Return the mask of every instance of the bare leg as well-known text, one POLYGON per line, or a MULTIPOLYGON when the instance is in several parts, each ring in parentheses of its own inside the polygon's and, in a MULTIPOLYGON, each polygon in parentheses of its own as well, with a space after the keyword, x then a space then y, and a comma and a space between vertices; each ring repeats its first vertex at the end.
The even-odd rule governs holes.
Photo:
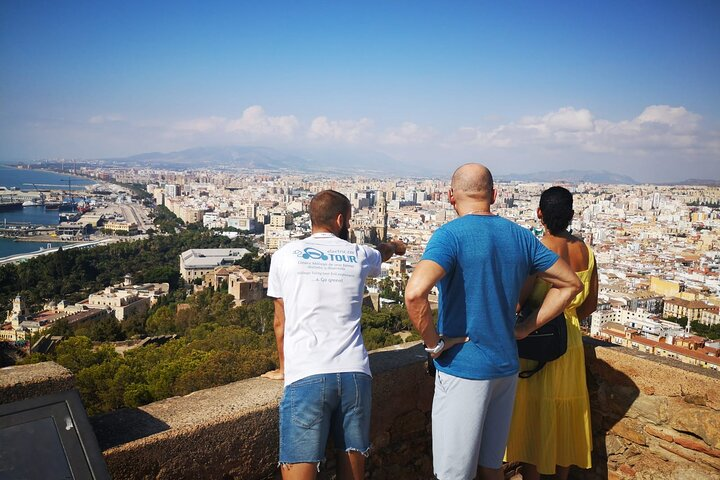
POLYGON ((317 476, 318 468, 316 463, 296 463, 294 464, 289 464, 281 465, 282 476, 283 480, 314 480, 317 476))
POLYGON ((536 466, 532 464, 526 463, 522 463, 522 469, 521 467, 522 477, 523 480, 539 480, 540 476, 536 466))
POLYGON ((479 469, 480 476, 480 480, 504 480, 504 476, 503 472, 501 468, 495 469, 480 466, 479 469))
POLYGON ((570 467, 568 467, 556 466, 556 476, 558 480, 567 480, 569 473, 570 467))
POLYGON ((356 451, 352 451, 348 452, 338 452, 337 457, 337 476, 338 480, 361 480, 364 478, 365 466, 365 461, 366 457, 361 453, 356 451))

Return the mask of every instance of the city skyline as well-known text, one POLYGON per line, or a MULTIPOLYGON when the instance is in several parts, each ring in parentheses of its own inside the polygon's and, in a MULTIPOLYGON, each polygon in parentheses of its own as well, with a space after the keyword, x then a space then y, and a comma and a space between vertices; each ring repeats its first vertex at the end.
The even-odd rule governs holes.
POLYGON ((105 158, 209 146, 264 146, 309 159, 390 159, 418 174, 446 173, 466 161, 482 161, 499 175, 562 170, 607 170, 648 182, 720 177, 720 59, 719 4, 698 2, 608 2, 598 5, 557 2, 550 4, 461 2, 451 6, 432 2, 365 2, 361 5, 320 2, 216 3, 209 7, 196 2, 143 4, 135 2, 100 4, 5 2, 0 8, 0 60, 6 70, 0 82, 0 156, 5 160, 31 160, 43 157, 105 158))

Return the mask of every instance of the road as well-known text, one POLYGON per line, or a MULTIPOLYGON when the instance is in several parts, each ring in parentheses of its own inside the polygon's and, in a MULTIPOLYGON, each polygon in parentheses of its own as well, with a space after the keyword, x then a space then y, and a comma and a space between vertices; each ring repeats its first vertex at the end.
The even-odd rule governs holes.
MULTIPOLYGON (((6 257, 0 258, 0 265, 21 262, 33 258, 37 256, 44 255, 56 252, 61 247, 53 247, 37 252, 18 254, 6 257)), ((68 250, 78 248, 86 248, 112 243, 123 240, 127 240, 127 238, 119 239, 121 238, 106 238, 101 240, 76 243, 62 246, 63 250, 68 250)))
POLYGON ((136 224, 140 230, 146 231, 150 228, 154 228, 152 222, 147 218, 146 213, 142 207, 134 204, 123 204, 120 205, 123 215, 128 222, 136 224))

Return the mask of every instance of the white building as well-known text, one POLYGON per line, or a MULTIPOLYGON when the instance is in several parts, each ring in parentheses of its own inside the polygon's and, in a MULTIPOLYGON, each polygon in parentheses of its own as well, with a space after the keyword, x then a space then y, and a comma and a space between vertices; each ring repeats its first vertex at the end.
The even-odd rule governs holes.
POLYGON ((247 231, 254 232, 257 227, 257 223, 254 217, 233 216, 227 217, 227 226, 235 228, 242 231, 247 231))
POLYGON ((85 304, 88 308, 97 309, 101 309, 108 308, 112 309, 116 318, 121 321, 134 313, 144 313, 153 305, 157 302, 158 298, 165 295, 169 292, 169 284, 165 283, 150 283, 138 285, 133 285, 131 275, 126 275, 124 283, 108 287, 101 291, 90 295, 85 304))
POLYGON ((709 310, 702 311, 700 322, 707 325, 711 325, 720 324, 720 314, 709 310))
POLYGON ((644 336, 655 340, 665 333, 676 331, 682 331, 681 327, 675 323, 664 320, 641 309, 633 311, 616 308, 594 312, 591 316, 591 325, 590 332, 591 336, 599 336, 603 327, 609 323, 613 323, 621 325, 624 327, 634 329, 644 336))
POLYGON ((191 249, 184 252, 180 255, 180 273, 182 277, 186 282, 191 283, 197 278, 203 278, 206 274, 212 272, 217 266, 224 266, 233 265, 235 261, 240 259, 245 255, 252 252, 246 249, 243 248, 239 249, 191 249))

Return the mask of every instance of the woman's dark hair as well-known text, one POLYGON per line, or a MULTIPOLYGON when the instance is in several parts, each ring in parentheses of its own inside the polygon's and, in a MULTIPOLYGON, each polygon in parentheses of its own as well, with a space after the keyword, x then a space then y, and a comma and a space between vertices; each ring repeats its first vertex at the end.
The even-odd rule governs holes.
POLYGON ((554 186, 544 191, 541 195, 539 206, 542 213, 543 222, 549 230, 551 234, 558 234, 566 231, 573 217, 573 198, 571 192, 562 187, 554 186))

